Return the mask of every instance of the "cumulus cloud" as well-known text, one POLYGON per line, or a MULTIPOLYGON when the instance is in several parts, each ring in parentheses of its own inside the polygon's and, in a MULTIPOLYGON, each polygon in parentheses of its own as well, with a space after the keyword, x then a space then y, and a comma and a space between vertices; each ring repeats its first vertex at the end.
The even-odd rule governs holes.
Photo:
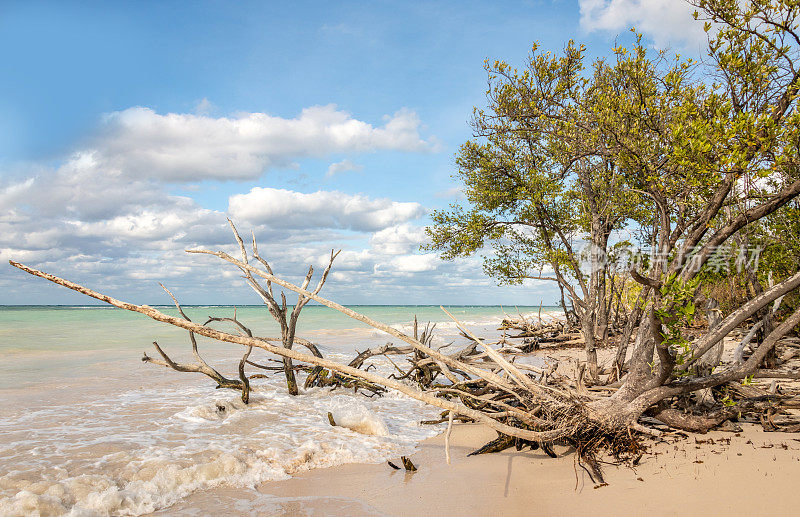
MULTIPOLYGON (((127 255, 133 249, 163 249, 190 242, 201 233, 198 228, 224 223, 224 213, 203 208, 188 197, 170 195, 157 185, 147 180, 132 180, 107 173, 94 162, 91 156, 78 155, 56 170, 42 171, 34 177, 0 186, 0 212, 6 215, 0 219, 0 247, 32 251, 48 251, 49 255, 97 254, 110 257, 127 255)), ((212 240, 222 232, 203 232, 204 238, 212 240)))
MULTIPOLYGON (((206 208, 190 197, 168 193, 167 183, 184 179, 256 177, 266 168, 298 158, 344 152, 367 152, 387 149, 425 152, 431 145, 419 136, 419 121, 414 113, 402 109, 377 128, 331 106, 311 107, 292 120, 249 112, 228 118, 214 118, 207 114, 214 106, 204 98, 193 114, 159 114, 147 108, 133 108, 110 114, 89 146, 72 154, 58 167, 33 166, 22 179, 0 179, 0 257, 27 261, 40 266, 56 265, 62 272, 81 278, 102 272, 120 278, 145 278, 157 272, 172 271, 172 277, 188 270, 179 265, 194 260, 183 255, 184 248, 230 246, 231 238, 224 212, 206 208), (163 268, 152 265, 163 258, 163 268)), ((263 188, 230 197, 230 213, 247 233, 252 228, 264 244, 282 249, 304 249, 303 254, 281 252, 275 263, 291 271, 306 264, 309 256, 341 243, 343 230, 362 232, 360 237, 346 236, 366 243, 370 233, 423 216, 421 205, 320 190, 311 194, 263 188)), ((371 272, 375 263, 363 255, 372 251, 361 249, 351 265, 371 272)), ((335 167, 339 170, 359 168, 346 159, 335 167)))
MULTIPOLYGON (((183 249, 199 247, 217 249, 238 254, 225 218, 230 214, 244 235, 254 230, 264 254, 279 274, 298 283, 309 265, 325 266, 330 248, 344 248, 335 265, 340 293, 352 290, 362 302, 364 291, 375 297, 395 292, 397 279, 412 276, 421 283, 440 281, 418 277, 433 272, 431 258, 417 259, 412 257, 424 235, 422 228, 408 222, 426 213, 421 205, 340 192, 320 191, 308 194, 272 188, 256 188, 229 198, 230 213, 208 209, 189 197, 170 194, 162 184, 149 177, 133 179, 116 171, 106 169, 93 153, 78 153, 54 170, 39 169, 35 175, 17 180, 0 181, 0 259, 22 261, 92 286, 99 286, 118 296, 154 303, 161 295, 154 280, 166 280, 171 287, 197 301, 226 302, 248 300, 249 291, 238 282, 237 273, 204 256, 185 255, 183 249)), ((0 272, 0 285, 10 302, 86 302, 50 287, 20 278, 17 271, 7 267, 0 272)))
POLYGON ((387 199, 374 199, 360 194, 352 195, 334 191, 319 191, 308 194, 282 189, 255 187, 245 194, 234 195, 229 200, 229 213, 236 219, 258 224, 291 228, 331 228, 370 231, 378 230, 422 216, 425 209, 417 202, 398 202, 387 199))
MULTIPOLYGON (((0 259, 21 261, 88 285, 97 286, 123 297, 152 303, 161 299, 155 280, 165 281, 179 292, 189 292, 194 300, 240 301, 249 299, 247 289, 240 284, 234 270, 226 277, 227 268, 207 257, 184 254, 185 249, 198 247, 223 250, 238 254, 224 212, 205 208, 188 197, 172 195, 151 180, 133 181, 108 175, 86 162, 79 167, 74 160, 55 170, 41 171, 37 176, 18 181, 0 183, 0 259)), ((253 230, 262 245, 262 252, 287 279, 298 281, 294 276, 303 274, 308 265, 309 247, 315 254, 333 246, 342 238, 336 231, 316 228, 301 230, 244 223, 239 225, 243 234, 253 230)), ((12 268, 0 268, 0 286, 8 303, 87 302, 81 299, 69 298, 69 294, 25 278, 12 268)))
MULTIPOLYGON (((387 150, 429 151, 433 144, 419 135, 420 122, 412 112, 401 110, 376 128, 330 106, 310 108, 291 120, 255 113, 219 118, 207 115, 214 107, 204 100, 193 114, 160 114, 142 107, 111 113, 91 143, 54 167, 38 164, 25 175, 0 177, 0 260, 14 259, 100 289, 120 298, 146 303, 170 303, 155 281, 164 281, 186 303, 260 303, 241 281, 237 271, 208 256, 186 255, 184 249, 201 247, 239 254, 225 217, 232 216, 242 234, 256 233, 262 254, 278 274, 290 281, 301 282, 309 264, 325 266, 330 248, 343 248, 326 289, 327 296, 348 303, 439 303, 462 286, 490 290, 493 283, 482 275, 479 259, 443 263, 434 254, 419 254, 419 245, 427 239, 418 219, 427 213, 421 204, 334 191, 301 192, 261 186, 230 195, 227 211, 208 208, 193 198, 195 191, 209 192, 199 180, 256 178, 266 169, 300 158, 387 150), (170 184, 189 180, 181 190, 187 196, 170 193, 170 184)), ((11 267, 0 268, 0 286, 6 303, 87 303, 86 299, 29 278, 11 267)), ((330 165, 333 174, 361 167, 348 159, 330 165)))
POLYGON ((242 113, 232 117, 213 117, 201 114, 157 113, 150 108, 136 107, 108 114, 98 136, 92 143, 96 158, 106 167, 136 177, 147 177, 170 182, 190 182, 204 179, 241 180, 258 178, 269 168, 290 165, 296 160, 308 157, 323 157, 330 154, 348 152, 363 153, 384 150, 423 152, 432 150, 434 144, 420 136, 420 120, 413 111, 402 109, 385 118, 384 126, 376 127, 330 105, 305 108, 297 118, 288 119, 261 113, 242 113))
POLYGON ((391 260, 389 264, 394 270, 403 273, 415 273, 434 270, 443 262, 434 254, 422 254, 420 255, 406 255, 397 257, 391 260))
POLYGON ((326 177, 331 177, 335 175, 340 173, 353 171, 358 172, 363 170, 363 166, 358 164, 354 163, 348 159, 345 159, 341 161, 331 164, 328 168, 326 173, 326 177))
POLYGON ((421 244, 428 240, 423 227, 413 226, 409 224, 402 224, 389 227, 376 232, 371 236, 370 241, 371 248, 377 253, 385 255, 396 255, 407 254, 417 250, 421 244))
MULTIPOLYGON (((106 170, 93 153, 78 153, 57 169, 40 171, 34 176, 0 183, 0 260, 16 259, 89 285, 100 286, 126 298, 141 296, 150 304, 160 296, 155 280, 162 280, 181 293, 189 292, 192 300, 224 302, 248 300, 249 291, 239 283, 237 274, 209 257, 184 255, 183 249, 201 247, 238 253, 225 218, 230 214, 244 235, 253 231, 276 272, 291 281, 299 282, 308 265, 325 266, 330 248, 344 248, 335 265, 340 292, 352 289, 363 301, 363 291, 391 294, 399 279, 440 283, 432 278, 425 280, 419 276, 435 272, 433 257, 415 258, 414 254, 424 237, 424 229, 409 222, 425 214, 422 205, 341 192, 319 191, 307 194, 274 188, 257 188, 229 197, 229 213, 203 207, 190 197, 170 194, 161 183, 149 178, 133 179, 106 170)), ((85 302, 61 297, 68 294, 34 283, 34 292, 13 268, 0 270, 0 286, 12 301, 50 302, 54 294, 60 302, 85 302)))
POLYGON ((694 8, 682 0, 579 0, 580 18, 581 27, 589 32, 598 31, 617 33, 633 27, 651 37, 655 45, 661 48, 672 46, 696 46, 705 42, 706 37, 701 24, 692 18, 694 8))

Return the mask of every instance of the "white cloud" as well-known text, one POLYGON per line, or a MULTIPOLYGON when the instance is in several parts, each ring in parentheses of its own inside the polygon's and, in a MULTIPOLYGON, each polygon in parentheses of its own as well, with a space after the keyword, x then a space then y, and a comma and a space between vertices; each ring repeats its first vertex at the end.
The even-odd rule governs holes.
MULTIPOLYGON (((198 299, 242 300, 248 297, 246 286, 240 286, 235 272, 206 257, 183 254, 183 249, 200 247, 238 254, 223 212, 202 207, 190 197, 171 195, 157 181, 146 178, 135 180, 105 169, 94 153, 78 153, 56 170, 39 169, 36 176, 0 183, 0 258, 19 260, 88 285, 96 285, 128 297, 139 292, 149 302, 161 296, 154 281, 163 280, 198 299)), ((423 234, 421 229, 406 222, 424 214, 422 205, 326 191, 307 194, 285 190, 258 188, 230 198, 231 213, 243 236, 255 231, 263 254, 273 265, 276 272, 291 281, 300 281, 309 264, 324 268, 330 248, 344 248, 334 267, 343 283, 338 287, 344 291, 376 288, 375 270, 380 269, 384 284, 415 270, 421 274, 430 269, 413 258, 401 260, 397 269, 390 262, 404 253, 414 253, 423 234)), ((6 268, 0 271, 0 286, 4 286, 10 300, 51 301, 47 286, 33 285, 46 298, 37 298, 16 270, 6 268)), ((56 291, 55 297, 67 295, 56 291)), ((56 298, 65 303, 70 298, 56 298)))
POLYGON ((402 224, 383 229, 374 233, 370 239, 370 243, 371 247, 375 252, 386 255, 399 255, 406 254, 419 249, 420 245, 428 239, 423 228, 406 224, 402 224))
MULTIPOLYGON (((368 249, 357 250, 347 249, 343 249, 336 258, 334 269, 341 272, 368 272, 372 270, 374 266, 374 262, 378 257, 368 249)), ((317 254, 313 259, 305 260, 310 263, 322 264, 326 264, 331 256, 327 253, 317 254)))
POLYGON ((354 163, 348 159, 344 159, 342 161, 331 164, 328 168, 326 173, 326 177, 331 177, 337 174, 351 171, 358 172, 363 170, 363 166, 359 164, 354 163))
MULTIPOLYGON (((186 303, 259 303, 234 270, 207 256, 184 254, 186 248, 216 249, 239 255, 225 217, 231 215, 243 236, 255 232, 263 255, 278 274, 290 281, 300 282, 310 263, 319 271, 326 265, 330 248, 342 248, 325 294, 347 303, 442 302, 464 283, 474 296, 482 296, 474 287, 493 289, 481 272, 479 259, 443 263, 432 254, 418 255, 419 245, 426 240, 423 228, 413 222, 427 213, 421 204, 333 191, 301 192, 271 188, 254 188, 228 197, 228 213, 207 208, 194 199, 196 189, 207 195, 211 188, 200 180, 257 178, 265 169, 306 157, 323 157, 385 150, 430 151, 436 143, 420 136, 420 122, 412 112, 400 111, 376 128, 330 106, 310 108, 291 120, 253 112, 221 119, 207 115, 214 107, 203 99, 193 114, 158 114, 146 108, 134 108, 110 114, 89 146, 77 151, 56 168, 34 163, 23 174, 0 176, 0 260, 15 259, 122 298, 147 303, 170 303, 155 281, 162 280, 186 303), (180 191, 188 195, 172 195, 168 182, 186 181, 180 191)), ((0 286, 6 303, 86 303, 86 299, 29 278, 12 267, 0 268, 0 286)), ((331 165, 332 174, 361 168, 347 158, 331 165)))
POLYGON ((308 194, 282 189, 255 187, 245 194, 230 196, 228 211, 234 219, 259 224, 288 228, 330 228, 369 231, 378 230, 422 216, 425 210, 418 202, 397 202, 387 199, 373 199, 363 195, 352 195, 334 191, 319 191, 308 194))
POLYGON ((57 170, 42 171, 36 176, 0 188, 0 212, 6 215, 0 218, 0 247, 34 250, 58 250, 64 257, 79 254, 96 254, 108 257, 120 257, 140 249, 159 249, 182 248, 182 243, 196 242, 198 236, 213 241, 222 231, 199 231, 204 225, 213 228, 226 222, 223 212, 204 209, 188 197, 168 195, 161 187, 149 180, 134 180, 107 173, 94 162, 91 155, 77 155, 57 170))
POLYGON ((90 221, 104 219, 125 212, 134 208, 163 202, 161 189, 148 180, 124 177, 117 171, 110 171, 101 167, 94 153, 77 153, 56 170, 43 170, 21 182, 8 185, 0 190, 0 209, 43 219, 53 217, 62 220, 66 218, 90 221))
POLYGON ((196 206, 191 202, 182 203, 179 198, 172 201, 171 206, 164 208, 148 207, 100 221, 87 222, 76 220, 65 222, 74 228, 74 235, 82 237, 97 237, 122 240, 129 240, 141 241, 146 245, 167 240, 179 241, 186 237, 190 229, 200 223, 218 224, 222 222, 222 214, 196 206))
POLYGON ((651 37, 656 46, 662 48, 673 46, 696 46, 705 42, 706 38, 701 22, 695 21, 692 16, 694 8, 682 0, 578 0, 581 16, 580 21, 581 27, 589 32, 598 31, 617 33, 628 30, 633 27, 651 37))
MULTIPOLYGON (((412 112, 403 110, 385 119, 382 126, 374 127, 330 106, 307 108, 297 118, 286 119, 253 112, 220 119, 205 114, 214 107, 204 99, 198 105, 195 114, 158 114, 146 108, 134 108, 110 114, 89 146, 75 152, 56 168, 33 164, 26 173, 0 178, 0 258, 22 260, 89 284, 100 282, 106 287, 153 293, 153 286, 140 280, 167 279, 173 282, 188 282, 197 297, 207 285, 211 292, 232 292, 222 280, 220 266, 204 257, 186 256, 183 249, 201 247, 237 253, 223 212, 205 208, 189 196, 169 194, 165 182, 256 177, 266 168, 304 157, 387 150, 428 151, 433 145, 419 136, 419 120, 412 112), (191 283, 188 276, 200 278, 191 283)), ((371 247, 370 233, 403 224, 426 213, 419 203, 379 199, 364 195, 320 191, 307 194, 287 190, 256 188, 229 198, 229 211, 244 234, 254 231, 273 264, 284 275, 304 274, 307 264, 324 265, 325 260, 314 261, 332 247, 345 248, 336 265, 357 282, 368 282, 377 264, 413 248, 397 242, 371 247)), ((14 286, 14 300, 35 301, 22 285, 15 270, 0 270, 0 286, 14 286)), ((348 159, 332 165, 332 171, 356 170, 361 167, 348 159)))
POLYGON ((266 170, 273 167, 290 166, 294 160, 309 157, 322 157, 334 153, 348 152, 363 153, 381 150, 395 150, 413 152, 428 152, 436 145, 420 136, 420 120, 414 112, 403 109, 386 118, 381 128, 357 119, 331 105, 305 108, 297 118, 288 119, 261 113, 241 113, 234 117, 216 118, 200 114, 159 114, 148 108, 136 107, 107 115, 99 136, 92 142, 96 157, 107 169, 120 171, 128 176, 144 177, 173 182, 190 182, 204 179, 241 180, 258 178, 266 170))
POLYGON ((392 270, 402 273, 416 273, 435 270, 443 262, 434 254, 423 254, 421 255, 407 255, 396 257, 390 261, 389 265, 392 270))

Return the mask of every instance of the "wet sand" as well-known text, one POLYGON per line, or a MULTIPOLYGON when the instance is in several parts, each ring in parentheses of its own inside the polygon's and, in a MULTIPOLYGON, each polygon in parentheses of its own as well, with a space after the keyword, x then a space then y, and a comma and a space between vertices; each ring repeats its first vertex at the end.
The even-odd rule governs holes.
MULTIPOLYGON (((800 510, 800 491, 795 487, 800 475, 800 434, 765 433, 760 426, 743 424, 741 433, 716 431, 705 434, 687 434, 688 438, 668 434, 657 443, 650 443, 648 452, 635 468, 609 465, 603 469, 607 486, 597 486, 577 463, 572 450, 561 446, 554 447, 560 458, 552 459, 540 451, 517 451, 510 449, 501 453, 467 457, 469 453, 497 436, 493 430, 479 424, 455 424, 451 436, 451 465, 445 463, 444 434, 422 442, 412 460, 420 470, 411 474, 391 469, 387 464, 372 465, 354 464, 300 473, 288 480, 264 483, 258 487, 259 493, 288 502, 320 498, 333 498, 322 512, 296 507, 285 507, 286 513, 300 515, 338 515, 346 511, 341 502, 364 505, 363 515, 421 516, 433 513, 437 515, 575 515, 581 512, 587 515, 796 515, 800 510)), ((560 373, 572 375, 575 359, 583 359, 583 350, 577 348, 540 351, 536 355, 558 359, 560 373)), ((611 361, 615 350, 601 348, 598 359, 605 364, 611 361)), ((730 359, 734 342, 729 339, 726 343, 725 358, 730 359)))
MULTIPOLYGON (((796 483, 800 476, 800 443, 793 434, 765 433, 757 426, 745 425, 742 433, 716 432, 684 438, 672 437, 654 445, 636 468, 606 466, 604 474, 609 485, 598 488, 575 462, 575 456, 567 447, 556 447, 559 459, 551 459, 539 451, 508 451, 487 455, 467 457, 468 453, 496 436, 492 430, 478 424, 455 424, 451 438, 451 465, 445 463, 444 435, 424 441, 412 459, 419 469, 415 474, 392 470, 387 464, 360 465, 355 464, 304 472, 289 480, 264 483, 258 488, 259 492, 285 502, 281 513, 302 515, 368 515, 418 516, 425 515, 574 515, 580 512, 590 515, 796 515, 800 499, 796 483), (301 505, 304 500, 327 504, 301 505)), ((277 515, 272 508, 262 515, 277 515)))

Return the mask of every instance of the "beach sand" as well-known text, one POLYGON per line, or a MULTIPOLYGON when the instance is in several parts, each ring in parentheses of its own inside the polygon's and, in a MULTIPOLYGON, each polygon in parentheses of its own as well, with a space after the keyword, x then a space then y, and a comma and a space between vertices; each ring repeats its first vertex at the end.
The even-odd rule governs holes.
POLYGON ((566 447, 556 447, 559 458, 553 460, 540 451, 514 451, 468 457, 468 453, 496 436, 492 430, 477 424, 455 424, 451 436, 451 465, 445 462, 444 435, 426 440, 412 459, 419 470, 413 474, 394 470, 386 464, 370 465, 352 464, 302 473, 288 480, 265 483, 258 488, 259 492, 283 499, 287 505, 281 508, 285 514, 312 515, 389 515, 400 516, 447 515, 574 515, 581 511, 591 515, 796 515, 800 499, 796 483, 800 476, 800 444, 793 434, 765 433, 757 426, 745 425, 742 433, 720 432, 667 438, 664 442, 652 445, 637 467, 605 466, 606 485, 598 488, 575 462, 575 455, 566 447), (310 502, 317 499, 319 505, 303 506, 296 501, 310 502))
MULTIPOLYGON (((258 488, 259 492, 285 500, 284 513, 303 515, 390 515, 394 516, 453 515, 572 515, 582 512, 588 515, 796 515, 800 510, 800 490, 795 486, 800 477, 800 434, 765 433, 760 426, 744 424, 740 433, 716 431, 705 434, 668 435, 649 444, 649 450, 636 467, 606 465, 604 469, 607 486, 598 487, 578 464, 573 450, 562 446, 554 447, 560 458, 552 459, 540 451, 510 449, 501 453, 467 457, 469 453, 497 436, 493 430, 478 424, 454 424, 450 441, 451 465, 445 463, 444 434, 422 442, 412 460, 419 470, 413 474, 394 470, 386 464, 373 465, 353 464, 301 473, 291 479, 266 483, 258 488), (292 501, 314 501, 319 497, 328 499, 324 510, 292 505, 292 501), (354 503, 362 506, 359 512, 352 513, 354 503), (342 504, 350 505, 350 512, 346 511, 342 504)), ((537 354, 558 359, 561 373, 570 374, 576 358, 583 358, 583 351, 579 348, 542 351, 537 354)), ((601 363, 608 363, 613 359, 614 349, 598 350, 601 363)), ((733 340, 726 340, 726 360, 732 353, 733 340)))

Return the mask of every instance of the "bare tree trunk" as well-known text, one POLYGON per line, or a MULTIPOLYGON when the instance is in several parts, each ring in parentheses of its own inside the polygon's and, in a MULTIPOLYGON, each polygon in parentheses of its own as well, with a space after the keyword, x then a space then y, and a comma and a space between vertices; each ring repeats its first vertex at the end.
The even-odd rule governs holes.
POLYGON ((613 377, 616 380, 620 380, 625 369, 625 362, 627 355, 629 344, 634 331, 640 326, 643 309, 649 295, 651 288, 646 286, 640 292, 634 304, 634 308, 628 316, 628 320, 624 331, 619 342, 614 364, 615 373, 613 377))
POLYGON ((586 354, 588 370, 593 383, 599 383, 599 371, 596 348, 595 329, 595 312, 591 310, 591 304, 589 310, 581 310, 578 315, 582 335, 585 341, 584 349, 586 354))
POLYGON ((566 304, 564 291, 564 287, 559 280, 558 284, 560 292, 560 296, 561 306, 563 310, 565 317, 565 324, 568 326, 572 324, 573 319, 568 309, 566 304))

